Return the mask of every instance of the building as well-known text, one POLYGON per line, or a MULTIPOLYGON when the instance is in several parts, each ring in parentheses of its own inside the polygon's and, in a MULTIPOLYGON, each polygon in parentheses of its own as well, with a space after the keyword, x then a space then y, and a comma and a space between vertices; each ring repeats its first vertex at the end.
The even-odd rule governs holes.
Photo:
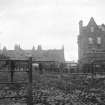
POLYGON ((72 61, 66 61, 65 64, 66 64, 65 68, 69 73, 73 73, 77 72, 77 71, 78 67, 77 69, 78 65, 76 62, 72 61))
POLYGON ((18 59, 16 60, 20 59, 18 60, 26 59, 30 56, 32 56, 33 60, 36 61, 49 61, 64 62, 65 61, 64 54, 64 47, 63 47, 60 49, 47 50, 43 50, 41 46, 42 45, 38 45, 38 47, 39 48, 35 49, 34 45, 33 48, 29 50, 25 50, 20 47, 20 45, 15 45, 14 50, 7 50, 5 46, 1 52, 3 54, 11 58, 12 59, 18 59))
POLYGON ((97 71, 103 71, 105 69, 104 64, 105 66, 105 26, 104 24, 100 25, 97 25, 96 22, 95 22, 93 17, 92 17, 89 22, 86 26, 83 26, 83 21, 80 21, 79 24, 79 28, 78 43, 78 50, 79 62, 79 66, 81 70, 90 72, 97 71))

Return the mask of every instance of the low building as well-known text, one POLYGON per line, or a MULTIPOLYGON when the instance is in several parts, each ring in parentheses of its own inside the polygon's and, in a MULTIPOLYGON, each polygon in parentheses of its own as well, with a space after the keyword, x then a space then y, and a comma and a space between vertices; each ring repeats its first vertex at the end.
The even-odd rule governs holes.
POLYGON ((65 70, 70 73, 74 73, 79 71, 77 71, 78 69, 78 64, 76 62, 72 61, 66 61, 65 64, 65 70))
POLYGON ((64 62, 65 61, 64 54, 64 48, 59 49, 47 50, 43 50, 41 46, 39 45, 37 49, 35 50, 34 46, 33 48, 29 50, 25 50, 21 48, 20 47, 19 45, 15 45, 15 46, 14 50, 7 50, 5 46, 1 52, 3 54, 11 58, 12 59, 18 59, 16 60, 20 59, 18 60, 25 59, 26 59, 30 56, 32 56, 33 60, 36 61, 49 61, 64 62))

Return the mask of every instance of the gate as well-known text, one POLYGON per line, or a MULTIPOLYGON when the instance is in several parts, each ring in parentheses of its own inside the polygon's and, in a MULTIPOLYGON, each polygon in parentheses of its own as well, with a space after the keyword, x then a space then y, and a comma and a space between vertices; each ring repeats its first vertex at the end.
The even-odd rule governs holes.
POLYGON ((1 78, 0 83, 0 105, 33 105, 32 88, 32 58, 30 58, 27 60, 14 60, 9 58, 2 55, 0 57, 0 80, 1 78))

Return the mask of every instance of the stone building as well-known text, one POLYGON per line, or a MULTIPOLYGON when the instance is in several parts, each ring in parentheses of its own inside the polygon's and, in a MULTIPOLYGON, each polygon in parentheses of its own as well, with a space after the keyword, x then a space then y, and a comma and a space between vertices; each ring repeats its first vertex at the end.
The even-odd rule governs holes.
POLYGON ((38 45, 38 47, 39 48, 35 49, 34 45, 32 49, 26 50, 23 49, 19 46, 21 45, 15 45, 14 50, 7 50, 5 46, 2 51, 0 53, 2 53, 7 56, 11 58, 12 59, 18 59, 16 60, 20 59, 18 60, 26 59, 30 56, 32 56, 33 60, 38 61, 49 61, 64 62, 65 61, 64 54, 64 48, 62 47, 61 49, 43 50, 41 46, 42 45, 38 45))
POLYGON ((100 25, 97 25, 93 18, 94 17, 92 17, 89 22, 86 26, 83 25, 83 21, 80 21, 79 24, 79 28, 78 43, 78 51, 79 61, 79 65, 80 69, 84 70, 85 71, 83 72, 88 71, 90 72, 94 70, 97 71, 103 71, 105 69, 104 64, 105 66, 105 26, 104 24, 100 25))

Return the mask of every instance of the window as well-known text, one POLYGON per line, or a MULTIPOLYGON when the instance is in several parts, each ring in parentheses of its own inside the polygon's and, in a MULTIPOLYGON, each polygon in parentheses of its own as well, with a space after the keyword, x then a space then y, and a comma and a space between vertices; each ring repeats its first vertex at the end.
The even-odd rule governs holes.
POLYGON ((93 44, 93 41, 92 37, 89 37, 88 40, 89 44, 93 44))
POLYGON ((94 27, 92 27, 90 28, 91 32, 94 32, 94 27))
POLYGON ((97 44, 101 44, 101 37, 97 37, 97 44))

